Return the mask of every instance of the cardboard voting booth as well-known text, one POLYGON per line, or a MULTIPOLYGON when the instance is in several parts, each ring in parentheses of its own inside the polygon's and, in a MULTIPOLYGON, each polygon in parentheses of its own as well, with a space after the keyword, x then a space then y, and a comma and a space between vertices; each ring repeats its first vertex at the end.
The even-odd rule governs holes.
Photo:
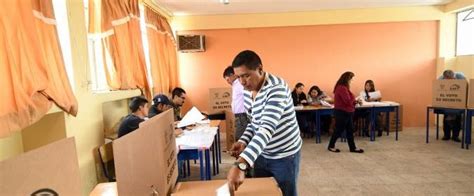
POLYGON ((74 138, 67 138, 25 153, 16 157, 0 162, 0 195, 31 195, 35 196, 44 195, 81 195, 81 185, 79 169, 74 138))
POLYGON ((466 107, 468 85, 466 80, 434 80, 433 83, 433 87, 432 106, 436 107, 459 108, 461 109, 466 107))
POLYGON ((213 114, 224 113, 224 111, 231 111, 232 97, 232 88, 210 88, 209 91, 209 114, 213 114))
POLYGON ((234 114, 230 111, 225 111, 225 117, 226 117, 225 121, 226 127, 225 126, 226 136, 226 146, 227 150, 230 150, 232 146, 235 141, 235 118, 234 114))
POLYGON ((467 107, 473 109, 474 109, 474 82, 473 84, 474 80, 474 79, 470 79, 469 83, 472 85, 469 85, 468 100, 468 102, 467 107))
MULTIPOLYGON (((235 192, 235 196, 281 196, 282 193, 273 177, 268 178, 251 178, 245 179, 244 183, 237 189, 239 190, 235 192)), ((174 196, 205 196, 217 195, 216 190, 226 184, 228 182, 225 180, 213 180, 211 181, 201 181, 181 182, 177 184, 175 189, 171 195, 174 196)))
POLYGON ((117 184, 117 191, 120 196, 137 195, 151 195, 155 194, 162 195, 168 195, 173 188, 176 182, 178 174, 177 157, 173 123, 174 119, 172 110, 168 110, 146 121, 141 123, 138 129, 114 141, 113 145, 117 184))

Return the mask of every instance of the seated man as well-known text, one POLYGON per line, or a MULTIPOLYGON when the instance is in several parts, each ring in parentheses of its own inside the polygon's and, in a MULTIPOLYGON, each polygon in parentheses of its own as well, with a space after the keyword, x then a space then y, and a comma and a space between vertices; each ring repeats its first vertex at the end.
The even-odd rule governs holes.
POLYGON ((144 97, 138 96, 139 97, 134 97, 129 104, 129 107, 132 113, 128 115, 125 117, 120 125, 118 132, 118 136, 119 138, 139 128, 139 123, 143 122, 146 119, 144 119, 148 114, 148 102, 144 97))
POLYGON ((167 96, 163 94, 157 94, 153 99, 153 104, 150 108, 149 112, 148 113, 148 117, 151 118, 156 115, 160 114, 160 113, 169 109, 172 107, 172 103, 171 102, 167 96))
MULTIPOLYGON (((443 136, 442 140, 449 140, 451 139, 456 142, 460 142, 462 141, 458 138, 460 130, 462 125, 461 118, 461 114, 457 113, 453 114, 451 113, 445 113, 444 115, 443 124, 444 138, 443 136), (451 133, 451 129, 452 131, 452 136, 451 133)), ((441 80, 446 79, 466 79, 463 73, 457 72, 456 73, 451 70, 444 70, 443 75, 437 78, 441 80)))
POLYGON ((181 88, 177 87, 172 90, 172 105, 174 110, 175 120, 176 121, 180 121, 182 117, 181 116, 181 108, 183 105, 186 98, 186 92, 181 88))

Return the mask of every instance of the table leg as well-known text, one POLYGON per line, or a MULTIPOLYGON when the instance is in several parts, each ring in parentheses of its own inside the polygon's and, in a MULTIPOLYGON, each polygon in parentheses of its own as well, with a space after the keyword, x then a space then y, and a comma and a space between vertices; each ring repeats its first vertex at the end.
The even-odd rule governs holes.
POLYGON ((436 140, 440 139, 439 138, 439 114, 436 114, 436 140))
POLYGON ((370 141, 375 141, 375 116, 374 107, 370 108, 370 141))
POLYGON ((386 112, 385 124, 386 126, 385 125, 386 130, 387 134, 386 132, 387 136, 389 136, 390 126, 389 116, 390 112, 386 112))
POLYGON ((429 112, 430 108, 428 107, 427 106, 426 117, 426 143, 429 143, 429 112))
POLYGON ((187 175, 185 176, 190 176, 190 162, 191 161, 187 160, 186 161, 187 175))
POLYGON ((472 111, 468 110, 467 109, 466 124, 468 125, 465 125, 466 129, 465 127, 466 133, 466 149, 469 149, 469 145, 471 144, 472 122, 472 111))
POLYGON ((216 143, 214 142, 215 143, 211 146, 212 152, 212 165, 213 175, 216 175, 217 172, 216 171, 217 161, 218 163, 217 152, 216 154, 217 150, 216 143))
POLYGON ((399 127, 398 128, 399 124, 399 106, 396 106, 395 109, 395 118, 396 120, 395 125, 396 137, 396 141, 398 141, 398 133, 399 129, 398 131, 399 127))
POLYGON ((316 143, 321 143, 321 126, 320 121, 321 123, 320 118, 321 116, 319 111, 316 110, 315 114, 316 118, 315 116, 316 119, 315 120, 317 125, 316 126, 316 143))
POLYGON ((210 166, 211 168, 210 164, 211 166, 210 161, 210 151, 211 150, 207 149, 205 151, 205 156, 206 162, 205 160, 206 166, 206 180, 211 180, 211 169, 210 166))
POLYGON ((463 131, 462 129, 461 134, 461 148, 464 149, 465 137, 465 127, 464 129, 465 123, 465 118, 466 120, 465 115, 465 111, 461 116, 461 122, 464 122, 464 126, 462 126, 463 131))
POLYGON ((206 180, 205 177, 206 175, 204 169, 205 165, 204 167, 203 156, 203 152, 204 154, 203 150, 198 149, 199 158, 200 166, 200 174, 201 180, 206 180))

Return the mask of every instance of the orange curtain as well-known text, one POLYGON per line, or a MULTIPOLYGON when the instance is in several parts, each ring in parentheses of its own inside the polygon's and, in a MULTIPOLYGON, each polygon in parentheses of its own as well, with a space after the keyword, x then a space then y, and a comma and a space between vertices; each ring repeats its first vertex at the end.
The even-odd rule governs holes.
POLYGON ((149 46, 151 73, 153 81, 153 90, 154 94, 171 92, 170 91, 178 85, 177 68, 177 58, 176 45, 171 28, 167 19, 146 6, 145 12, 146 16, 145 19, 149 46))
POLYGON ((72 92, 63 61, 56 30, 56 23, 51 0, 33 0, 29 1, 2 1, 0 8, 0 91, 2 99, 0 103, 0 138, 6 137, 12 133, 28 126, 39 120, 50 108, 53 102, 66 112, 75 116, 77 112, 77 102, 72 92))
POLYGON ((141 88, 145 90, 147 97, 151 96, 147 79, 147 75, 141 35, 139 17, 140 17, 139 6, 139 0, 89 0, 89 33, 100 36, 103 44, 103 51, 104 67, 108 84, 112 90, 141 88))

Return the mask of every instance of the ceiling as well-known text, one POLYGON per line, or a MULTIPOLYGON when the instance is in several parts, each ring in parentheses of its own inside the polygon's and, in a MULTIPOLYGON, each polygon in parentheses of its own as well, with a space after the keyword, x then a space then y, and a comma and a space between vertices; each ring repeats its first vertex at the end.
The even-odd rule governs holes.
POLYGON ((156 4, 168 11, 174 15, 205 15, 228 14, 264 13, 289 12, 297 12, 321 10, 338 9, 370 8, 381 7, 419 6, 426 5, 442 5, 450 2, 453 0, 151 0, 156 4), (230 1, 227 5, 220 1, 230 1))

